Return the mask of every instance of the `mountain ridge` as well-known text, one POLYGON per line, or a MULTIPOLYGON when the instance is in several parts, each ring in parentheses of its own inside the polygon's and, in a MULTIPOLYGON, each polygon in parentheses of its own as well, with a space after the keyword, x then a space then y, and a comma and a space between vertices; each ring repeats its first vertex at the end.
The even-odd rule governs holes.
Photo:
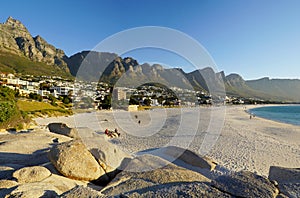
POLYGON ((114 53, 106 52, 85 51, 79 52, 68 57, 63 50, 57 48, 49 43, 39 35, 33 37, 24 25, 18 20, 9 17, 6 22, 0 25, 0 71, 12 72, 37 75, 42 74, 69 76, 79 76, 83 79, 108 82, 117 86, 125 86, 136 85, 155 81, 165 85, 190 89, 201 91, 211 91, 209 90, 221 91, 225 89, 227 94, 239 97, 255 98, 267 100, 278 100, 292 102, 300 102, 300 80, 296 79, 271 79, 267 77, 255 80, 245 80, 238 74, 230 74, 226 76, 224 71, 219 72, 215 72, 211 67, 207 67, 187 73, 180 68, 170 68, 166 69, 161 65, 157 64, 151 65, 147 63, 139 64, 138 61, 131 57, 127 57, 123 58, 114 53))

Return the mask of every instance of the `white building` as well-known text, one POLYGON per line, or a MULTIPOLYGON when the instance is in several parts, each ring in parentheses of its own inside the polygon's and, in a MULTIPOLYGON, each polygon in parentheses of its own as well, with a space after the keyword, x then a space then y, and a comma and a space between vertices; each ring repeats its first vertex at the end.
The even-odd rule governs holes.
POLYGON ((117 87, 113 89, 113 98, 116 100, 126 100, 126 88, 117 87))
POLYGON ((55 87, 54 87, 49 88, 53 90, 56 91, 57 94, 61 96, 65 96, 69 95, 70 91, 73 91, 74 89, 70 87, 64 86, 57 86, 55 87))
POLYGON ((51 94, 50 91, 46 90, 38 90, 38 94, 42 96, 43 97, 45 97, 51 94))

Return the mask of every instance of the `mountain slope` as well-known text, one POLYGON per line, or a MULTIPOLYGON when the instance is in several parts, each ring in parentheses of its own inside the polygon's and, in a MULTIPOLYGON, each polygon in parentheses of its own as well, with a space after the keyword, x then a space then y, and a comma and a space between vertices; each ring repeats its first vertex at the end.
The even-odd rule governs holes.
POLYGON ((34 75, 39 76, 41 75, 58 76, 69 78, 73 77, 67 72, 63 70, 58 66, 56 65, 48 65, 44 63, 40 62, 35 62, 23 56, 7 52, 0 52, 0 72, 14 73, 18 73, 34 75))
POLYGON ((31 35, 25 26, 19 21, 10 17, 9 17, 5 23, 0 25, 0 66, 4 71, 17 72, 21 72, 24 74, 36 74, 43 75, 52 74, 56 72, 65 76, 69 76, 69 70, 65 61, 67 58, 64 52, 47 43, 43 38, 39 36, 33 37, 31 35))
POLYGON ((253 89, 257 90, 273 96, 275 99, 280 100, 284 100, 290 102, 300 102, 300 80, 296 79, 276 79, 262 78, 262 79, 246 81, 246 84, 253 89))
POLYGON ((101 52, 88 51, 84 51, 71 56, 67 61, 68 65, 72 74, 77 76, 80 79, 84 79, 90 81, 101 81, 106 82, 112 84, 116 84, 116 86, 127 86, 131 87, 142 84, 152 82, 158 82, 165 85, 170 87, 173 86, 184 88, 192 88, 189 83, 185 76, 186 74, 180 69, 165 69, 160 65, 156 64, 152 65, 152 66, 146 63, 141 65, 134 59, 130 57, 123 58, 113 53, 101 52))

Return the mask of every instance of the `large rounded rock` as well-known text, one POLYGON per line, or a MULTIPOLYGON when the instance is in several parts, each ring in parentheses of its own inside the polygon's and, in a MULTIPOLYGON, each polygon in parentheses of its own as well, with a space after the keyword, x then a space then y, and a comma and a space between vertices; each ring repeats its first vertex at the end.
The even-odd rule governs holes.
POLYGON ((39 166, 35 166, 31 167, 26 167, 18 170, 13 173, 13 177, 16 178, 19 183, 29 183, 41 181, 50 176, 51 174, 51 173, 47 168, 39 166))
POLYGON ((189 197, 204 197, 208 198, 212 197, 225 198, 230 198, 234 196, 232 196, 223 192, 222 192, 206 183, 202 182, 178 182, 174 183, 171 183, 159 185, 156 185, 150 188, 137 189, 129 192, 126 192, 122 194, 123 196, 128 198, 147 197, 170 197, 174 198, 189 197))
POLYGON ((160 149, 160 152, 165 155, 167 155, 164 157, 171 157, 171 160, 180 160, 190 165, 204 169, 213 170, 214 170, 217 164, 216 162, 211 159, 199 155, 189 150, 182 148, 174 146, 170 146, 160 149))
POLYGON ((97 134, 92 130, 88 128, 82 127, 76 128, 77 131, 79 136, 80 136, 81 140, 98 162, 108 175, 113 178, 122 164, 124 160, 128 158, 132 158, 128 153, 124 152, 121 148, 114 144, 110 142, 102 135, 97 134))
POLYGON ((100 193, 95 190, 92 189, 92 188, 81 186, 76 186, 75 188, 71 189, 71 190, 66 192, 59 197, 64 198, 73 198, 78 197, 98 198, 103 197, 100 193))
POLYGON ((271 180, 275 180, 279 183, 293 183, 297 182, 300 183, 300 168, 287 168, 275 166, 271 166, 269 170, 269 174, 268 178, 271 180))
POLYGON ((199 173, 183 168, 177 166, 163 159, 156 156, 148 155, 144 155, 136 158, 131 161, 124 170, 115 177, 101 192, 107 196, 116 196, 122 193, 129 192, 134 190, 147 188, 151 188, 158 185, 170 183, 185 182, 195 182, 193 181, 209 182, 210 180, 204 176, 199 173))
POLYGON ((213 186, 222 191, 237 197, 257 197, 272 198, 277 196, 279 192, 277 188, 267 179, 250 172, 246 171, 241 171, 241 172, 230 174, 232 175, 226 175, 220 176, 213 181, 212 182, 213 186))
POLYGON ((97 148, 94 148, 90 149, 91 154, 93 155, 102 167, 107 173, 110 172, 114 171, 121 166, 123 160, 127 158, 131 158, 131 156, 123 151, 118 146, 111 143, 107 141, 103 138, 102 140, 100 137, 98 142, 99 144, 97 148))
POLYGON ((77 133, 76 129, 74 128, 69 128, 66 124, 62 123, 51 123, 47 125, 49 126, 48 127, 49 131, 55 133, 67 136, 72 138, 76 138, 78 136, 77 133))
POLYGON ((82 142, 78 140, 63 143, 56 145, 50 150, 49 154, 49 158, 55 167, 60 173, 69 178, 80 180, 84 180, 88 181, 95 180, 102 176, 102 177, 106 177, 105 172, 98 163, 82 142))
POLYGON ((269 172, 269 176, 267 177, 271 180, 276 180, 274 181, 278 182, 278 185, 280 192, 289 197, 300 197, 300 168, 288 168, 275 166, 271 166, 269 172))

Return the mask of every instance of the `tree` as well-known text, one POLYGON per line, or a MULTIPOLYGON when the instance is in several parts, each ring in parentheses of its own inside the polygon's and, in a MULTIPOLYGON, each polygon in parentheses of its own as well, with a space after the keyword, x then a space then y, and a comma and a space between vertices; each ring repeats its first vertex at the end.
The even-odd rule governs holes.
POLYGON ((70 98, 67 96, 65 96, 62 101, 64 104, 68 104, 72 102, 71 98, 70 98))
POLYGON ((51 102, 51 105, 56 106, 57 106, 56 102, 57 100, 54 96, 50 94, 49 96, 48 94, 48 98, 51 102))
POLYGON ((159 96, 157 100, 158 100, 158 103, 162 105, 162 104, 164 100, 165 99, 161 96, 159 96))
POLYGON ((105 109, 110 109, 111 107, 111 95, 105 95, 103 100, 101 101, 100 108, 105 109))
POLYGON ((129 101, 129 105, 139 105, 139 101, 138 98, 136 98, 132 96, 131 96, 129 101))
POLYGON ((34 93, 30 93, 29 96, 29 98, 34 100, 41 101, 43 100, 41 99, 43 99, 41 95, 34 93))
POLYGON ((147 98, 146 99, 145 98, 143 102, 146 106, 150 106, 152 101, 150 100, 152 99, 147 98))
POLYGON ((17 114, 18 111, 15 99, 15 91, 11 90, 11 89, 6 87, 0 86, 0 123, 2 123, 8 120, 12 117, 17 114))

